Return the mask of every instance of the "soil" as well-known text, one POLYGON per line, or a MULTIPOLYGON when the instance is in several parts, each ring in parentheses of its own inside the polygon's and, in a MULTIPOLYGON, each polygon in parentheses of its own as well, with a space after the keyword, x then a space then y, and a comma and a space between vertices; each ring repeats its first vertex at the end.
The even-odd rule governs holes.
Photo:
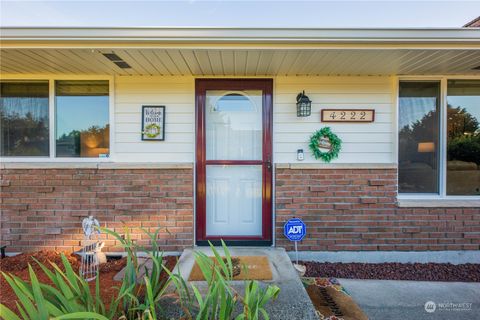
POLYGON ((300 263, 306 265, 306 277, 329 277, 355 279, 403 280, 426 281, 448 281, 471 282, 480 282, 480 264, 463 264, 455 265, 448 263, 380 263, 376 264, 360 263, 326 263, 308 261, 304 261, 300 263))
MULTIPOLYGON (((51 284, 46 274, 43 272, 34 259, 39 261, 51 270, 53 270, 49 262, 54 262, 63 269, 63 265, 61 261, 61 252, 53 251, 40 251, 32 253, 26 253, 11 257, 7 257, 0 260, 0 271, 14 275, 24 280, 29 280, 28 264, 30 264, 34 270, 39 281, 43 283, 51 284)), ((100 265, 99 270, 100 274, 99 278, 100 282, 100 294, 104 303, 108 305, 112 298, 117 293, 117 289, 122 283, 113 280, 114 276, 126 265, 126 258, 108 259, 106 263, 100 265)), ((4 277, 0 275, 0 302, 9 308, 16 311, 16 296, 4 277)), ((79 270, 80 264, 80 258, 76 255, 72 253, 63 252, 71 264, 74 270, 79 270)), ((178 257, 174 256, 164 256, 166 266, 169 270, 173 270, 177 262, 178 257)), ((95 281, 89 283, 93 293, 95 289, 95 281)), ((164 272, 161 277, 161 280, 169 276, 164 272)))

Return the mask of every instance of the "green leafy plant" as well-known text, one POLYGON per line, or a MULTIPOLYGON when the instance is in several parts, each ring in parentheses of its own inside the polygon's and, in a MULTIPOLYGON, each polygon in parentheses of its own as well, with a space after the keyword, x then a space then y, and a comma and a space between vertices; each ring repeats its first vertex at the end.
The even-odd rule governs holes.
POLYGON ((264 307, 267 303, 277 298, 280 290, 277 286, 268 285, 265 289, 260 288, 259 281, 245 281, 245 293, 242 297, 230 284, 233 279, 233 267, 231 254, 222 239, 222 248, 225 259, 220 254, 218 250, 210 243, 210 247, 213 253, 214 259, 201 252, 195 252, 195 259, 207 283, 207 291, 203 296, 198 288, 192 284, 191 286, 198 304, 198 312, 195 320, 218 319, 231 319, 239 301, 243 306, 243 312, 234 319, 242 319, 255 320, 260 319, 260 314, 265 319, 269 319, 268 315, 264 307))
POLYGON ((198 306, 197 320, 206 319, 231 319, 238 297, 230 286, 228 282, 233 279, 233 268, 231 256, 228 249, 222 240, 222 245, 226 260, 224 260, 214 246, 210 243, 211 250, 216 258, 213 260, 205 254, 201 252, 195 252, 195 259, 207 283, 207 291, 203 298, 198 288, 195 285, 191 284, 198 306))
MULTIPOLYGON (((33 268, 29 264, 29 271, 30 283, 22 280, 14 275, 2 274, 15 293, 18 299, 16 305, 22 319, 42 319, 59 318, 66 319, 65 315, 70 315, 70 319, 108 319, 113 317, 116 302, 112 301, 110 310, 112 312, 107 312, 103 303, 100 297, 99 288, 99 279, 97 278, 95 294, 91 293, 88 283, 73 270, 67 258, 62 254, 61 258, 65 272, 56 263, 51 263, 53 271, 49 270, 46 266, 37 261, 36 262, 54 285, 43 284, 39 282, 37 277, 33 268)), ((20 319, 15 313, 3 305, 0 305, 2 316, 7 320, 20 319)))
POLYGON ((171 282, 172 274, 168 272, 169 277, 162 281, 160 275, 168 270, 163 263, 163 251, 161 251, 157 241, 160 228, 152 233, 142 228, 141 229, 148 237, 150 240, 151 247, 146 247, 135 244, 127 228, 126 227, 124 237, 117 232, 101 227, 101 231, 112 236, 118 240, 120 244, 127 253, 127 262, 123 281, 119 291, 119 297, 122 297, 123 316, 129 319, 137 319, 144 316, 148 319, 157 319, 157 314, 162 312, 159 302, 164 295, 171 282), (138 252, 145 252, 152 262, 151 269, 145 266, 141 267, 138 260, 138 252), (143 279, 139 278, 143 272, 143 279))
POLYGON ((247 281, 246 284, 244 297, 242 298, 242 302, 244 306, 244 312, 236 317, 236 320, 251 319, 260 319, 260 313, 264 319, 269 319, 268 313, 266 311, 264 307, 268 302, 277 298, 280 291, 279 287, 273 286, 268 286, 267 288, 263 289, 260 287, 258 281, 247 281))
MULTIPOLYGON (((106 229, 101 230, 116 238, 127 253, 127 260, 125 276, 116 294, 112 299, 107 310, 100 296, 100 275, 97 274, 94 294, 90 289, 89 284, 74 271, 67 258, 62 253, 62 263, 65 271, 52 262, 53 271, 37 261, 36 262, 47 276, 53 285, 44 284, 39 282, 31 266, 29 265, 30 282, 26 282, 15 276, 2 273, 18 298, 17 308, 22 319, 48 319, 52 318, 65 319, 112 319, 116 318, 129 319, 157 319, 157 315, 160 311, 158 302, 164 294, 170 282, 170 277, 162 281, 161 274, 166 269, 163 263, 163 255, 156 241, 159 230, 152 234, 144 230, 151 240, 152 247, 148 249, 135 245, 127 229, 124 237, 113 231, 106 229), (152 260, 153 265, 151 270, 146 269, 140 270, 137 256, 139 249, 144 249, 152 260), (145 273, 142 281, 137 281, 140 271, 145 273)), ((20 318, 15 313, 4 305, 0 305, 1 316, 8 320, 15 320, 20 318)))
POLYGON ((167 289, 172 283, 177 291, 168 295, 177 297, 185 319, 207 320, 214 319, 233 319, 237 304, 241 303, 244 311, 234 319, 243 319, 256 320, 261 318, 270 319, 264 307, 267 303, 277 298, 280 288, 270 285, 262 289, 257 281, 245 281, 245 295, 240 295, 231 285, 234 272, 231 254, 222 240, 223 255, 210 243, 211 249, 214 255, 213 259, 200 252, 195 252, 195 258, 207 283, 206 292, 202 294, 200 289, 193 285, 189 286, 179 273, 173 273, 163 264, 163 254, 158 245, 157 241, 159 230, 153 233, 143 229, 150 239, 151 247, 147 248, 135 244, 127 229, 124 236, 108 229, 101 230, 117 239, 127 254, 126 272, 120 287, 107 308, 100 296, 100 275, 97 274, 94 293, 90 288, 88 283, 74 271, 67 258, 61 254, 63 269, 52 262, 53 271, 37 261, 36 262, 49 279, 52 285, 40 283, 33 269, 29 264, 29 283, 13 275, 2 274, 17 296, 17 307, 19 315, 0 303, 0 315, 7 320, 29 319, 33 320, 62 319, 120 319, 125 320, 141 319, 156 320, 162 312, 160 301, 167 296, 167 289), (152 261, 151 269, 139 266, 138 255, 140 251, 145 252, 152 261), (168 276, 162 279, 161 275, 164 271, 168 276), (138 279, 142 273, 144 278, 138 279))

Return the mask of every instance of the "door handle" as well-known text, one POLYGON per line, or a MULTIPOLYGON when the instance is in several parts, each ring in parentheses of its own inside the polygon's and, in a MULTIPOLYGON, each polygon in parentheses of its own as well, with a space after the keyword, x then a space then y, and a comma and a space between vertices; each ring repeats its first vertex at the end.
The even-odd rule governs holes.
POLYGON ((272 167, 271 158, 272 157, 268 156, 266 161, 265 164, 268 170, 271 171, 272 167))

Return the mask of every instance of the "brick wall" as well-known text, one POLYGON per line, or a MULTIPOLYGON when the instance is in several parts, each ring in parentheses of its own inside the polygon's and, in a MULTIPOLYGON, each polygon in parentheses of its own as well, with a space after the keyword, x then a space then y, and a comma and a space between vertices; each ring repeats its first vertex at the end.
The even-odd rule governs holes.
MULTIPOLYGON (((153 231, 158 227, 162 227, 159 242, 164 250, 179 250, 193 245, 193 169, 5 169, 0 172, 1 245, 8 245, 8 251, 28 251, 44 249, 77 250, 82 239, 81 220, 90 214, 98 218, 102 224, 121 232, 126 225, 135 239, 141 243, 149 243, 138 228, 143 227, 153 231)), ((291 244, 283 237, 283 223, 292 216, 301 217, 308 225, 307 238, 300 243, 300 250, 480 250, 480 208, 399 208, 396 204, 396 169, 285 169, 276 168, 276 244, 291 249, 291 244)), ((107 238, 107 251, 114 251, 116 242, 111 238, 107 238)))
POLYGON ((339 251, 347 250, 480 250, 480 208, 399 208, 396 203, 397 185, 397 169, 289 169, 277 168, 276 173, 276 244, 292 250, 292 246, 283 235, 283 223, 293 216, 303 219, 307 225, 307 236, 299 245, 299 250, 339 251))
MULTIPOLYGON (((151 231, 162 226, 159 242, 164 250, 178 250, 193 245, 193 169, 80 169, 5 169, 0 172, 1 190, 1 245, 7 245, 10 252, 23 251, 31 251, 43 249, 77 250, 83 235, 81 228, 81 220, 88 215, 94 215, 103 225, 121 232, 126 225, 136 240, 145 244, 149 241, 140 231, 140 226, 151 231)), ((110 237, 106 241, 106 251, 114 251, 115 241, 110 237)))

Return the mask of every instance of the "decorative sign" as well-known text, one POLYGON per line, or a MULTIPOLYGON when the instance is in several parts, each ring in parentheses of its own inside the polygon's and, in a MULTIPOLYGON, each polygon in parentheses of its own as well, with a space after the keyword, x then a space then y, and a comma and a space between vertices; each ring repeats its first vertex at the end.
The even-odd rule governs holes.
POLYGON ((142 106, 142 140, 151 141, 165 141, 165 106, 142 106))
POLYGON ((297 218, 292 218, 285 223, 284 228, 284 235, 291 241, 300 241, 305 237, 306 233, 306 226, 302 220, 297 218))
POLYGON ((375 109, 322 109, 321 112, 321 121, 324 122, 373 122, 375 117, 375 109))

